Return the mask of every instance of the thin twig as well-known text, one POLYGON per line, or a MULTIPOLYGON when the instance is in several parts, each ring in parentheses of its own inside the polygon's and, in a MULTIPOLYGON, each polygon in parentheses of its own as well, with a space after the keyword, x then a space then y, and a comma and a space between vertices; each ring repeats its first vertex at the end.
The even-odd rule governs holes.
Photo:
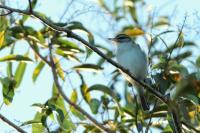
MULTIPOLYGON (((142 81, 141 81, 135 77, 135 76, 130 73, 128 69, 126 69, 119 64, 114 61, 108 57, 106 55, 93 45, 92 45, 85 40, 81 37, 65 27, 61 27, 56 25, 49 20, 41 16, 37 13, 33 12, 31 12, 28 10, 23 10, 7 7, 9 6, 0 5, 0 8, 6 9, 14 12, 23 13, 21 14, 31 15, 39 19, 40 20, 49 27, 54 30, 59 32, 63 32, 67 33, 67 36, 75 39, 83 43, 84 45, 92 50, 107 61, 111 64, 119 69, 128 75, 140 85, 146 89, 147 91, 151 93, 162 101, 168 105, 170 104, 170 99, 166 97, 158 91, 153 88, 147 84, 142 81)), ((78 110, 82 110, 83 109, 73 103, 67 98, 62 90, 61 86, 59 84, 56 73, 56 70, 52 69, 55 81, 57 82, 57 87, 59 88, 60 92, 64 98, 69 104, 73 106, 78 110)), ((88 116, 90 118, 91 116, 86 112, 83 110, 88 116)), ((93 120, 91 120, 97 124, 95 119, 93 120)), ((100 128, 102 125, 99 127, 99 125, 97 126, 100 128)), ((178 117, 173 117, 176 118, 178 117)), ((93 119, 92 117, 91 119, 93 119)), ((103 128, 105 128, 104 126, 103 128)), ((178 128, 180 128, 179 126, 178 128)), ((105 130, 107 130, 106 128, 105 130)))
POLYGON ((28 0, 29 4, 29 10, 31 14, 32 12, 32 5, 31 0, 28 0))
POLYGON ((10 126, 16 129, 18 132, 23 133, 27 133, 27 132, 23 130, 23 129, 16 125, 5 117, 1 114, 0 115, 0 119, 6 123, 10 126))
POLYGON ((51 44, 50 44, 49 48, 50 52, 50 60, 52 72, 55 84, 58 89, 59 92, 65 100, 68 103, 73 107, 80 112, 85 116, 96 125, 99 129, 109 133, 113 133, 115 132, 105 127, 100 123, 96 120, 83 109, 79 106, 72 102, 65 94, 62 89, 62 88, 59 83, 57 74, 56 70, 56 66, 53 59, 51 44))
POLYGON ((36 50, 35 49, 33 46, 34 45, 29 43, 29 45, 34 52, 39 58, 50 66, 51 65, 49 61, 44 57, 36 50))

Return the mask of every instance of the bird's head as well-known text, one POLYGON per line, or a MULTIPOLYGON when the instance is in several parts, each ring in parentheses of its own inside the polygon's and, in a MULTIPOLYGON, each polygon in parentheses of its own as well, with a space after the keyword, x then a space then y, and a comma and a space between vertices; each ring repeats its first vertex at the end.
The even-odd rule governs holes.
POLYGON ((108 38, 108 39, 113 41, 118 44, 120 43, 124 43, 132 41, 130 36, 129 36, 125 34, 119 34, 117 35, 113 38, 108 38))

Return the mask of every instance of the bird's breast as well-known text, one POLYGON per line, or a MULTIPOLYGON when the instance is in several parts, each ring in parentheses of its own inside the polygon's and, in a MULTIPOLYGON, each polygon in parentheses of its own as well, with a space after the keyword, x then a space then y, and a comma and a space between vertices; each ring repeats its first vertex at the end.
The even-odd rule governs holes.
POLYGON ((118 48, 116 55, 117 61, 118 63, 127 69, 134 75, 137 77, 135 78, 144 79, 146 77, 147 73, 147 61, 145 53, 139 48, 139 49, 132 47, 134 48, 130 47, 126 49, 120 49, 118 48))

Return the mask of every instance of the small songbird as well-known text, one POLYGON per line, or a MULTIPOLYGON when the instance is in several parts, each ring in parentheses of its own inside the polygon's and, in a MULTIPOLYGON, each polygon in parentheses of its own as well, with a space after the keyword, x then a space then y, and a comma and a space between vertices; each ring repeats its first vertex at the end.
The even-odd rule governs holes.
MULTIPOLYGON (((127 69, 138 79, 143 81, 146 79, 147 75, 148 67, 148 63, 146 55, 139 45, 134 42, 128 35, 124 34, 118 34, 117 36, 113 38, 110 38, 108 39, 114 41, 117 45, 117 49, 116 56, 117 62, 122 66, 127 69)), ((143 87, 142 87, 134 81, 131 77, 126 74, 122 72, 122 73, 129 82, 136 87, 138 92, 139 98, 139 100, 144 111, 145 111, 149 110, 149 106, 145 98, 143 87)))

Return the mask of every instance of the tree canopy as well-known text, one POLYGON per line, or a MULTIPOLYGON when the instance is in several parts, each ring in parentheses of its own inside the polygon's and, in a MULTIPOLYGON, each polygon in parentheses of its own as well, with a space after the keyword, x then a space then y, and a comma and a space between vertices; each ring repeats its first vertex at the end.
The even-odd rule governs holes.
MULTIPOLYGON (((0 112, 0 119, 12 127, 17 131, 22 133, 31 131, 34 133, 44 132, 55 133, 82 132, 120 132, 124 133, 135 132, 143 132, 147 133, 156 131, 165 133, 172 132, 178 133, 185 132, 200 132, 200 105, 200 56, 194 51, 198 51, 199 45, 193 40, 186 39, 185 29, 188 29, 189 19, 187 13, 182 19, 181 25, 174 24, 173 16, 169 14, 161 15, 149 7, 148 1, 140 0, 95 0, 97 2, 73 0, 69 1, 64 11, 59 11, 59 17, 54 18, 50 14, 46 14, 38 7, 42 7, 44 3, 39 0, 27 0, 27 3, 18 3, 26 6, 24 9, 15 7, 7 1, 1 0, 0 5, 0 65, 6 69, 0 70, 0 80, 2 88, 2 103, 0 109, 12 106, 20 86, 26 81, 25 77, 31 77, 34 84, 50 84, 52 87, 47 89, 51 93, 51 97, 47 99, 42 103, 34 102, 29 108, 38 109, 32 119, 17 123, 8 119, 6 115, 0 112), (111 35, 105 32, 114 34, 112 36, 120 33, 124 33, 132 37, 133 40, 138 43, 148 56, 149 63, 148 82, 141 81, 115 61, 115 53, 108 39, 111 35), (119 70, 127 74, 145 89, 147 98, 150 105, 150 111, 143 111, 137 100, 138 95, 134 88, 124 79, 119 70), (94 13, 92 17, 86 13, 89 12, 94 13), (96 27, 97 31, 93 31, 91 27, 96 27), (52 77, 52 82, 48 81, 49 77, 52 77), (38 78, 43 75, 47 78, 38 78), (43 71, 50 72, 46 75, 43 71), (103 19, 98 18, 101 15, 103 19), (99 21, 95 24, 92 22, 99 21), (82 5, 83 9, 79 9, 82 5)), ((39 93, 44 87, 37 90, 38 95, 39 93)))

